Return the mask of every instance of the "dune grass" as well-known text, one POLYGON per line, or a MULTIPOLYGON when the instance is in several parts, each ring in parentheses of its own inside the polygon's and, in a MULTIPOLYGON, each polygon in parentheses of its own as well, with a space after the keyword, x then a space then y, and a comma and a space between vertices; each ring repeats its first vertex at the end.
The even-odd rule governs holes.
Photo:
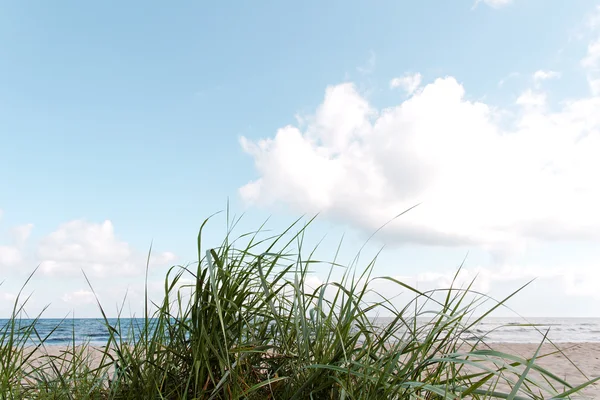
POLYGON ((24 301, 18 298, 9 323, 0 329, 0 390, 3 398, 72 399, 454 399, 462 398, 493 399, 568 398, 585 386, 573 387, 555 374, 540 367, 536 361, 541 355, 528 359, 497 352, 486 347, 484 337, 477 341, 465 341, 473 326, 506 302, 506 298, 481 311, 484 296, 467 287, 453 287, 423 292, 391 277, 372 277, 376 258, 359 268, 357 262, 345 267, 337 263, 337 254, 330 263, 314 260, 314 252, 303 252, 304 225, 299 220, 280 234, 264 238, 261 230, 234 238, 232 225, 220 247, 205 249, 202 240, 203 224, 198 237, 198 264, 172 267, 165 278, 164 296, 159 303, 152 303, 147 294, 143 322, 125 329, 118 323, 112 325, 98 302, 111 336, 98 360, 89 359, 89 345, 78 345, 75 341, 58 357, 37 357, 47 338, 38 336, 34 323, 20 327, 24 301), (391 300, 376 294, 377 284, 384 281, 397 287, 397 292, 412 293, 411 300, 398 309, 391 300), (330 270, 328 279, 317 287, 310 287, 306 278, 316 267, 330 270), (392 316, 384 321, 372 318, 378 313, 392 316), (334 269, 341 271, 341 279, 332 279, 334 269), (482 317, 473 318, 476 308, 482 317))

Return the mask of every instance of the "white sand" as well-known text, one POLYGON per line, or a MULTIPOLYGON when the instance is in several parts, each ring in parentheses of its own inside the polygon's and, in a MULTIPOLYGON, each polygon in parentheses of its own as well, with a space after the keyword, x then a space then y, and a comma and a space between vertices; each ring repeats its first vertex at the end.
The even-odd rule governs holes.
MULTIPOLYGON (((556 345, 564 354, 555 354, 545 357, 539 358, 536 363, 543 368, 548 370, 571 384, 575 386, 600 376, 600 343, 561 343, 556 345)), ((530 358, 534 355, 539 344, 491 344, 490 346, 495 350, 506 353, 521 356, 525 358, 530 358)), ((578 398, 595 399, 600 399, 600 382, 596 382, 578 394, 578 398)), ((544 344, 538 356, 558 351, 552 344, 544 344)), ((540 376, 535 373, 530 374, 533 378, 540 376)))
MULTIPOLYGON (((600 343, 562 343, 557 345, 565 354, 557 354, 540 358, 537 363, 573 385, 577 385, 600 376, 600 343)), ((539 344, 492 344, 493 349, 502 352, 529 358, 534 354, 539 344)), ((600 383, 595 383, 584 390, 577 398, 600 399, 600 383)), ((51 356, 61 356, 67 348, 63 346, 47 346, 45 352, 40 350, 40 355, 47 354, 51 356)), ((102 348, 96 347, 89 354, 92 368, 99 365, 102 348)), ((556 348, 546 343, 542 348, 540 355, 555 352, 556 348)), ((532 373, 534 379, 539 375, 532 373)))
MULTIPOLYGON (((46 365, 49 361, 48 357, 52 357, 55 361, 55 365, 61 365, 61 360, 72 360, 73 352, 72 346, 48 345, 43 348, 39 348, 30 359, 30 363, 34 366, 46 365)), ((92 368, 97 368, 102 360, 102 357, 104 349, 102 346, 89 346, 85 348, 76 345, 75 352, 77 355, 76 359, 80 359, 83 355, 85 364, 92 368)), ((106 358, 104 361, 105 363, 110 362, 110 359, 106 358)), ((29 350, 25 350, 25 354, 29 353, 29 350)))

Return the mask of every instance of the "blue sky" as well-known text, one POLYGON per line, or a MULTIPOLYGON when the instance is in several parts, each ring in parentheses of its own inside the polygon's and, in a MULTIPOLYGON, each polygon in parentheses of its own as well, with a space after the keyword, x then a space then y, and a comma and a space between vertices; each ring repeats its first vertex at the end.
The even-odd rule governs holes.
MULTIPOLYGON (((408 206, 424 202, 411 216, 397 221, 367 248, 374 253, 383 243, 387 246, 375 272, 433 285, 442 285, 468 252, 467 273, 483 275, 481 289, 498 296, 534 277, 542 277, 512 305, 526 315, 600 316, 600 299, 595 289, 600 282, 599 218, 592 204, 600 197, 596 188, 593 149, 598 148, 600 104, 600 5, 597 1, 471 0, 447 2, 344 1, 189 3, 172 5, 161 2, 13 2, 0 5, 0 270, 6 281, 0 288, 0 310, 6 310, 25 277, 38 263, 41 267, 30 288, 36 292, 31 309, 52 303, 47 315, 97 315, 79 268, 89 271, 104 303, 117 303, 127 287, 139 286, 145 251, 154 240, 155 257, 152 278, 158 281, 168 264, 194 261, 196 232, 203 219, 231 202, 232 211, 247 213, 242 228, 253 228, 270 215, 273 228, 281 228, 301 214, 322 213, 311 231, 315 239, 328 233, 331 247, 343 232, 347 234, 346 260, 375 228, 408 206)), ((216 222, 208 237, 215 242, 225 230, 216 222)))

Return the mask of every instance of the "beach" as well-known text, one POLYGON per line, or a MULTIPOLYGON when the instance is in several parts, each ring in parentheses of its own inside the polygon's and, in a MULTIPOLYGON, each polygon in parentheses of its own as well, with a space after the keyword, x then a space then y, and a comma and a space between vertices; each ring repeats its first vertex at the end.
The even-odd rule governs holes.
MULTIPOLYGON (((549 344, 544 344, 538 356, 556 352, 558 347, 563 354, 559 353, 540 358, 536 361, 539 366, 548 370, 575 386, 600 376, 600 343, 555 343, 555 345, 549 344)), ((493 343, 488 345, 494 350, 528 358, 532 357, 540 344, 508 343, 493 343)), ((600 382, 597 382, 589 386, 579 393, 573 398, 596 399, 600 399, 600 382)), ((535 378, 539 376, 536 372, 531 372, 529 375, 535 378)))
MULTIPOLYGON (((73 358, 73 352, 77 355, 75 359, 79 361, 79 365, 85 365, 93 369, 99 367, 102 361, 104 350, 104 346, 96 346, 90 345, 86 346, 78 345, 75 346, 75 351, 73 351, 73 346, 59 345, 47 345, 37 349, 29 359, 29 364, 34 367, 47 366, 52 359, 59 370, 68 366, 73 358)), ((29 355, 33 348, 24 348, 24 354, 29 355)), ((110 358, 106 357, 104 363, 110 362, 110 358)))
MULTIPOLYGON (((555 345, 563 352, 539 358, 537 364, 555 374, 573 385, 578 385, 600 376, 600 343, 559 343, 555 345)), ((493 343, 488 346, 496 351, 507 353, 526 358, 533 356, 539 344, 511 343, 493 343)), ((65 346, 54 345, 38 350, 36 363, 41 363, 44 355, 55 356, 61 356, 66 351, 71 351, 65 346)), ((600 383, 595 383, 584 390, 573 398, 592 399, 600 399, 600 383)), ((97 367, 101 359, 102 350, 100 346, 89 347, 90 367, 97 367)), ((552 344, 543 344, 539 356, 558 351, 552 344)), ((529 375, 535 379, 538 375, 533 370, 529 375)), ((501 384, 498 389, 507 390, 501 384)))

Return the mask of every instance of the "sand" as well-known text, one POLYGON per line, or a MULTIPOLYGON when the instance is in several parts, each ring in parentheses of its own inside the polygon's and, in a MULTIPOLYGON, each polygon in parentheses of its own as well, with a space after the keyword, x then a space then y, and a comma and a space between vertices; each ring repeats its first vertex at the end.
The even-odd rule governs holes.
MULTIPOLYGON (((30 357, 30 364, 35 367, 48 366, 51 357, 54 362, 54 365, 59 369, 64 368, 70 364, 67 362, 63 362, 63 360, 71 360, 73 356, 73 351, 72 346, 47 345, 43 348, 40 348, 35 351, 32 357, 30 357)), ((79 365, 85 365, 93 369, 99 367, 102 360, 104 350, 104 346, 90 346, 86 347, 76 346, 75 351, 77 355, 76 359, 81 361, 79 365)), ((104 360, 104 364, 110 363, 110 359, 106 358, 104 360)), ((29 354, 30 350, 26 349, 24 354, 29 354)))
MULTIPOLYGON (((575 386, 600 376, 600 343, 561 343, 556 345, 564 354, 556 354, 540 358, 537 362, 537 364, 555 374, 575 386)), ((525 358, 529 358, 533 356, 539 344, 489 344, 493 349, 502 352, 521 356, 525 358)), ((592 399, 600 399, 600 381, 585 388, 582 392, 578 393, 577 398, 592 399)), ((543 344, 540 354, 549 354, 557 351, 553 345, 549 344, 543 344)), ((536 374, 531 374, 535 378, 536 374)))
MULTIPOLYGON (((557 354, 541 358, 537 361, 539 365, 549 370, 573 385, 577 385, 600 376, 600 343, 562 343, 557 345, 565 355, 557 354)), ((528 359, 534 354, 538 344, 491 344, 490 346, 495 350, 502 352, 521 356, 528 359)), ((600 399, 600 382, 587 387, 577 398, 590 399, 600 399)), ((47 346, 45 351, 40 351, 40 355, 47 354, 53 356, 59 356, 64 353, 67 347, 59 346, 47 346)), ((102 349, 98 347, 89 352, 91 366, 97 366, 100 360, 102 349)), ((557 350, 551 345, 545 343, 540 354, 552 353, 557 350)))

